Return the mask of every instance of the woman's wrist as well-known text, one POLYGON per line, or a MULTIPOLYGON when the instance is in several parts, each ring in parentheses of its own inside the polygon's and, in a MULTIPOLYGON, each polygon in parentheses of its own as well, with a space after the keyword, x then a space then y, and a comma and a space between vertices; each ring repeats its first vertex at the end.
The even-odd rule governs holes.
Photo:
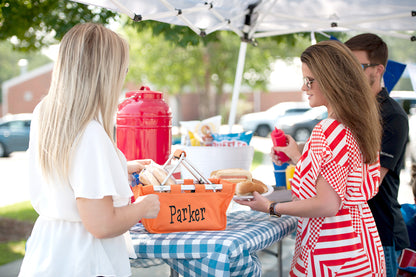
POLYGON ((269 207, 269 214, 270 216, 274 216, 281 217, 281 214, 275 210, 277 210, 277 208, 278 202, 270 202, 269 207))
POLYGON ((293 163, 296 164, 297 164, 297 163, 300 159, 301 158, 301 154, 300 153, 296 155, 292 160, 293 163))

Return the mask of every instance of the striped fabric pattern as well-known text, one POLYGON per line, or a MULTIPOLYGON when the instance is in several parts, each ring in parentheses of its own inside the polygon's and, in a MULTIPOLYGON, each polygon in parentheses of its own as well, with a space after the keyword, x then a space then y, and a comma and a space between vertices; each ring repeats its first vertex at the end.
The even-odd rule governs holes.
POLYGON ((363 163, 362 155, 357 143, 349 129, 334 119, 326 119, 317 124, 305 146, 303 154, 296 167, 292 185, 292 192, 300 199, 307 199, 316 195, 315 183, 319 175, 323 176, 330 184, 339 196, 342 202, 340 209, 334 217, 306 218, 300 218, 298 222, 295 251, 290 276, 384 276, 384 255, 381 243, 373 217, 366 201, 373 197, 378 191, 378 186, 380 179, 379 162, 370 165, 363 163))

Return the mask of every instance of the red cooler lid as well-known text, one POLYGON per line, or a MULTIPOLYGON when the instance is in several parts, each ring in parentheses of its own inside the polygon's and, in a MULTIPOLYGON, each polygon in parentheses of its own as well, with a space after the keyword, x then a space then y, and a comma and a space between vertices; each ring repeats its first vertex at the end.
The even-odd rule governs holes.
POLYGON ((138 99, 162 99, 162 93, 157 91, 151 91, 149 87, 145 86, 142 86, 139 91, 134 91, 126 92, 126 98, 131 98, 129 97, 137 96, 138 99))

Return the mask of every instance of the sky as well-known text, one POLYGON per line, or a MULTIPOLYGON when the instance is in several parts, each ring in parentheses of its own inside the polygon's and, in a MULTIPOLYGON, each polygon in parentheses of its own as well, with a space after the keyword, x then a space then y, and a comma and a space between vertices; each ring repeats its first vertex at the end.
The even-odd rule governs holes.
POLYGON ((59 49, 59 45, 52 45, 48 47, 41 50, 42 54, 45 55, 54 61, 56 61, 59 49))
POLYGON ((268 87, 270 90, 277 91, 300 91, 302 86, 302 79, 301 62, 299 58, 295 58, 289 63, 284 60, 276 60, 274 65, 274 69, 270 76, 270 83, 268 87))

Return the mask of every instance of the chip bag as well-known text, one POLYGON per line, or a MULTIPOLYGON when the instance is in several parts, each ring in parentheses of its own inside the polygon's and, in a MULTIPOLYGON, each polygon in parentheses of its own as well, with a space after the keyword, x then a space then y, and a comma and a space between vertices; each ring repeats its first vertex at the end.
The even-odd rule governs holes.
POLYGON ((213 140, 213 134, 218 133, 221 125, 222 116, 218 115, 220 116, 216 116, 200 121, 181 121, 180 123, 182 127, 186 130, 186 135, 188 136, 189 140, 191 146, 212 146, 213 140))

